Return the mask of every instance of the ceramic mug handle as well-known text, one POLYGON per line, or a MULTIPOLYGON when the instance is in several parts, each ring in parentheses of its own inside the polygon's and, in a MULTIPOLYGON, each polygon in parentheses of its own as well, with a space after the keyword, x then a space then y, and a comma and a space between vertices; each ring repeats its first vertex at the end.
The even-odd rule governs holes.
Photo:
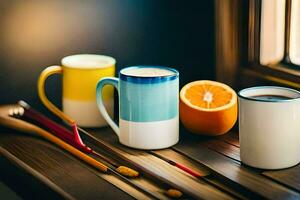
POLYGON ((38 82, 38 94, 40 99, 45 106, 52 112, 60 118, 69 123, 69 124, 73 124, 75 122, 71 119, 66 115, 59 109, 53 104, 50 102, 45 93, 45 82, 48 77, 54 74, 62 74, 63 72, 63 70, 61 66, 50 66, 43 70, 39 77, 38 82))
POLYGON ((119 126, 112 120, 108 114, 108 113, 104 106, 102 98, 102 91, 104 86, 107 85, 113 85, 117 90, 119 92, 118 86, 119 80, 118 78, 110 77, 106 77, 108 78, 103 78, 97 83, 96 92, 96 98, 98 107, 102 115, 107 122, 119 137, 120 137, 120 133, 119 126))

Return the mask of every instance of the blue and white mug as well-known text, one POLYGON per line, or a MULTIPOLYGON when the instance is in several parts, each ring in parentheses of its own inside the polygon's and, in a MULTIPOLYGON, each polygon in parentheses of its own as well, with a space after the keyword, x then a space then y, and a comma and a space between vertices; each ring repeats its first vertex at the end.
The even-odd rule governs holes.
POLYGON ((135 66, 122 69, 119 73, 119 78, 107 77, 100 80, 97 85, 96 94, 98 107, 104 118, 116 133, 121 143, 127 146, 140 149, 160 149, 169 147, 177 143, 179 139, 179 107, 178 103, 179 97, 179 74, 177 70, 165 67, 149 66, 135 66), (110 118, 103 104, 102 97, 102 90, 105 85, 112 85, 119 91, 119 126, 110 118))

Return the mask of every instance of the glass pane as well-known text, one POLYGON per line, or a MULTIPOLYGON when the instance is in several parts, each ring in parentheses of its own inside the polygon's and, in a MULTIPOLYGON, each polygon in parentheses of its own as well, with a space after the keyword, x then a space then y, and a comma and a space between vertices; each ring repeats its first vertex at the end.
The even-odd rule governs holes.
POLYGON ((261 20, 260 43, 260 64, 264 65, 268 65, 275 64, 279 62, 283 59, 284 55, 284 51, 285 29, 285 10, 286 0, 262 0, 261 7, 261 20))
POLYGON ((290 60, 293 64, 300 65, 300 1, 298 0, 292 0, 291 9, 291 13, 290 32, 290 45, 289 54, 290 60))

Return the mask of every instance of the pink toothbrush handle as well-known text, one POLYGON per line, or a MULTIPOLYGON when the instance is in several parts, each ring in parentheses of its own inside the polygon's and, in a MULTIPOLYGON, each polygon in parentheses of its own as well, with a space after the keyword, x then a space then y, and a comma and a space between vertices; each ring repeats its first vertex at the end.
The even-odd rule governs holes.
POLYGON ((62 126, 53 121, 47 117, 38 112, 33 109, 26 103, 22 101, 18 103, 24 108, 24 112, 23 116, 35 121, 39 123, 48 129, 55 135, 61 139, 68 143, 74 147, 82 151, 87 153, 91 153, 92 149, 88 147, 83 143, 77 130, 76 125, 72 126, 74 133, 62 126))

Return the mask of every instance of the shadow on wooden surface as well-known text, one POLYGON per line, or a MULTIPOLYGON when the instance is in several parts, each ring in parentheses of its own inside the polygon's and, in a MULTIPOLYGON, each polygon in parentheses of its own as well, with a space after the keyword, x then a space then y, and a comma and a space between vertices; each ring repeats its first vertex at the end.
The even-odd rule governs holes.
MULTIPOLYGON (((237 133, 232 132, 225 135, 213 138, 194 135, 182 131, 180 143, 169 149, 154 151, 209 176, 198 179, 178 169, 146 151, 135 150, 119 144, 117 138, 110 128, 87 130, 95 136, 105 142, 142 168, 152 172, 155 176, 142 172, 142 176, 134 181, 142 186, 156 193, 163 199, 168 199, 164 193, 170 186, 181 190, 185 194, 184 198, 223 199, 252 199, 256 198, 279 199, 295 199, 300 198, 299 187, 299 165, 289 169, 273 171, 258 170, 242 165, 239 158, 239 146, 237 133)), ((49 199, 67 197, 81 199, 97 198, 106 199, 129 199, 141 197, 135 189, 129 188, 127 184, 113 178, 109 175, 105 175, 96 171, 55 146, 35 137, 23 136, 14 131, 6 129, 0 129, 0 146, 14 156, 29 166, 44 178, 40 179, 14 163, 5 156, 0 162, 6 161, 7 166, 4 171, 14 176, 13 181, 6 177, 9 186, 14 185, 14 190, 23 197, 28 198, 40 197, 46 194, 49 199), (11 173, 6 169, 11 165, 17 169, 11 168, 11 173), (35 197, 31 193, 36 190, 35 197), (21 188, 26 184, 26 190, 21 188), (15 182, 16 178, 21 182, 15 182)), ((102 153, 104 151, 92 141, 84 137, 86 143, 102 153)), ((113 157, 119 163, 132 165, 132 162, 113 157)))
MULTIPOLYGON (((84 199, 107 199, 112 198, 129 199, 133 199, 131 196, 125 193, 108 182, 100 178, 82 163, 53 145, 42 140, 26 136, 22 136, 11 131, 6 131, 6 133, 2 132, 1 131, 0 138, 1 147, 6 150, 16 158, 27 165, 30 171, 28 172, 29 176, 24 178, 26 181, 28 177, 35 177, 36 181, 30 180, 28 185, 24 186, 20 190, 24 191, 29 190, 29 194, 24 193, 24 197, 29 199, 33 198, 38 199, 50 197, 49 199, 67 198, 84 199), (37 182, 42 182, 48 187, 43 187, 37 182)), ((15 184, 18 185, 18 181, 20 177, 13 176, 14 179, 11 185, 15 184)), ((2 170, 8 170, 7 168, 2 170)))
POLYGON ((293 173, 297 177, 299 177, 300 171, 299 165, 289 169, 273 171, 266 171, 252 168, 241 164, 239 156, 239 151, 237 137, 238 139, 237 133, 229 133, 227 137, 226 135, 215 138, 212 138, 189 134, 185 133, 180 143, 175 146, 174 149, 195 160, 203 164, 214 172, 219 176, 222 176, 226 180, 246 189, 261 197, 272 199, 300 198, 300 194, 297 188, 300 182, 300 178, 291 179, 289 178, 293 173), (232 136, 232 138, 228 140, 228 136, 232 136), (290 171, 286 173, 282 172, 286 170, 290 171), (228 141, 234 145, 230 146, 228 141), (271 178, 266 178, 265 175, 267 175, 271 178), (280 178, 278 174, 283 174, 280 178), (269 179, 272 178, 277 181, 269 179), (273 177, 270 176, 271 173, 273 177))

